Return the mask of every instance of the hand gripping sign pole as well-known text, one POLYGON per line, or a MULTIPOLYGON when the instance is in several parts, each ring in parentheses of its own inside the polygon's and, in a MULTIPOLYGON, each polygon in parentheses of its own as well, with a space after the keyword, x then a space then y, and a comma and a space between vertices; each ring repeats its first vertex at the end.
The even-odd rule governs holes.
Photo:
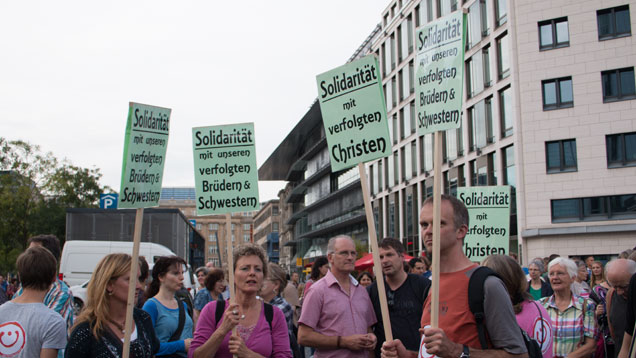
MULTIPOLYGON (((258 193, 258 181, 255 150, 254 123, 235 124, 192 128, 195 177, 195 187, 197 198, 197 215, 226 214, 226 244, 228 275, 230 290, 230 304, 236 303, 235 290, 231 213, 257 210, 259 206, 258 193), (241 156, 234 155, 240 150, 241 156)), ((238 334, 235 327, 231 334, 238 334)))
POLYGON ((118 208, 136 208, 135 226, 126 313, 124 333, 123 358, 128 358, 130 354, 130 341, 133 324, 133 312, 139 267, 138 263, 139 251, 142 229, 144 207, 158 206, 160 196, 165 158, 167 148, 171 109, 151 106, 130 102, 124 145, 122 176, 118 208))
POLYGON ((374 260, 374 272, 377 278, 378 291, 384 331, 387 340, 392 340, 392 334, 382 271, 379 256, 378 245, 373 214, 369 198, 369 189, 364 162, 387 156, 391 152, 386 110, 378 61, 375 56, 370 55, 317 76, 317 82, 320 106, 330 155, 332 171, 335 172, 358 165, 369 235, 369 242, 371 246, 374 260))
POLYGON ((460 10, 428 24, 417 31, 416 82, 416 116, 418 120, 418 135, 425 135, 434 132, 434 170, 432 267, 431 310, 431 327, 437 328, 439 324, 439 295, 440 249, 441 192, 442 140, 441 130, 455 130, 461 126, 461 122, 464 56, 465 22, 466 13, 460 10))

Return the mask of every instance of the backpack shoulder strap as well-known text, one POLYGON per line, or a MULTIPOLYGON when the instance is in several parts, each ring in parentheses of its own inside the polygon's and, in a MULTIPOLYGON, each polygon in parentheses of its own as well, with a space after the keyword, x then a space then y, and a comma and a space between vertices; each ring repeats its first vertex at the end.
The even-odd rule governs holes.
POLYGON ((475 318, 477 326, 478 334, 481 346, 484 350, 488 348, 488 344, 486 336, 486 330, 484 322, 485 315, 484 302, 484 283, 489 276, 497 276, 497 274, 487 267, 480 266, 473 272, 469 280, 468 291, 468 299, 469 307, 475 318))
POLYGON ((225 301, 216 301, 215 320, 215 325, 218 326, 219 321, 220 321, 225 310, 225 301))
POLYGON ((264 314, 270 328, 270 331, 272 331, 273 311, 273 307, 272 305, 268 303, 264 303, 264 314))

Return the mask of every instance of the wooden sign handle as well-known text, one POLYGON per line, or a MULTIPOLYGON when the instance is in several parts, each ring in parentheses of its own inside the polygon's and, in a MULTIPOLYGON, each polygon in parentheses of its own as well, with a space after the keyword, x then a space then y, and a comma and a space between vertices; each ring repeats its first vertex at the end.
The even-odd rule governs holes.
POLYGON ((135 225, 133 241, 133 248, 130 272, 130 276, 128 293, 126 315, 124 333, 123 358, 128 358, 130 354, 130 339, 134 322, 133 317, 133 309, 136 303, 134 299, 138 277, 139 261, 139 249, 142 229, 143 221, 143 208, 137 208, 136 211, 135 225))
MULTIPOLYGON (((230 304, 236 303, 235 291, 234 272, 233 246, 232 239, 231 214, 232 213, 226 213, 226 249, 228 260, 228 276, 230 288, 230 304)), ((232 335, 236 336, 238 335, 236 326, 232 330, 232 335)), ((232 355, 236 358, 238 355, 232 355)))
POLYGON ((368 182, 364 163, 359 163, 358 166, 362 190, 369 235, 369 241, 371 245, 373 258, 373 268, 377 285, 384 331, 385 335, 387 341, 393 340, 385 288, 381 264, 380 261, 378 243, 373 214, 370 199, 368 182))
POLYGON ((442 148, 442 136, 440 131, 435 132, 434 163, 433 217, 433 231, 432 254, 432 264, 431 311, 431 321, 430 323, 432 328, 437 328, 439 320, 439 287, 440 265, 440 243, 441 209, 441 192, 442 186, 441 182, 442 148))

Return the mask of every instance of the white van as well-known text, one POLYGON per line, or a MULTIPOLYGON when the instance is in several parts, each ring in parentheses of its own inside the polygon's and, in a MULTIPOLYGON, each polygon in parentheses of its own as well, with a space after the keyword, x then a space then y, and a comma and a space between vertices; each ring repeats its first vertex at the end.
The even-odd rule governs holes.
MULTIPOLYGON (((111 253, 126 253, 132 255, 133 242, 117 241, 94 241, 72 240, 66 242, 63 248, 60 264, 60 274, 62 274, 62 279, 70 286, 74 286, 81 285, 84 291, 97 263, 105 256, 111 253)), ((139 256, 144 256, 149 265, 150 271, 152 270, 155 260, 162 256, 171 256, 175 255, 172 251, 162 245, 154 243, 141 242, 139 249, 139 256)), ((183 283, 193 299, 194 294, 193 277, 190 266, 188 264, 184 271, 184 279, 183 283)), ((83 291, 77 289, 78 299, 83 302, 75 302, 81 306, 85 303, 81 298, 83 291)), ((71 290, 75 296, 75 291, 71 290)))
MULTIPOLYGON (((132 255, 133 242, 117 241, 91 241, 73 240, 67 241, 64 245, 60 262, 60 272, 63 276, 63 280, 70 286, 79 285, 89 280, 96 265, 103 257, 111 253, 126 253, 132 255)), ((139 256, 144 256, 151 269, 157 257, 175 255, 172 251, 162 245, 154 243, 141 242, 139 249, 139 256)))

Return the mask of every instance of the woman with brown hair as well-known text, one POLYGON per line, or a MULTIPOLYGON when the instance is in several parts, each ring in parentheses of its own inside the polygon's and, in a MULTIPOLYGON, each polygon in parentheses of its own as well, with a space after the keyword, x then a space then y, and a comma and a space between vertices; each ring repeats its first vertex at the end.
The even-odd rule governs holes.
POLYGON ((194 301, 194 318, 195 326, 202 309, 210 302, 217 300, 223 300, 222 294, 225 289, 224 274, 222 270, 217 268, 214 268, 204 277, 204 286, 196 295, 194 301))
POLYGON ((183 268, 186 262, 178 256, 162 256, 155 262, 152 273, 153 280, 148 288, 147 297, 151 297, 144 305, 143 309, 150 314, 156 335, 160 342, 160 347, 157 356, 186 357, 193 334, 193 322, 187 311, 187 305, 175 297, 176 292, 181 289, 183 282, 183 268))
POLYGON ((512 257, 504 255, 490 255, 482 263, 482 265, 488 267, 498 274, 508 291, 519 326, 527 333, 529 337, 534 338, 541 346, 541 350, 544 358, 549 358, 553 357, 552 336, 552 325, 547 311, 542 305, 532 299, 532 297, 527 291, 527 285, 526 276, 519 264, 512 257))
MULTIPOLYGON (((65 357, 69 358, 100 357, 122 357, 123 351, 124 330, 130 274, 131 257, 127 254, 120 253, 106 255, 97 265, 88 285, 86 306, 76 321, 66 348, 65 357)), ((130 350, 131 356, 138 358, 152 358, 159 349, 159 342, 156 337, 150 316, 144 310, 134 309, 133 314, 134 325, 132 326, 130 350)), ((137 289, 141 288, 139 281, 137 281, 137 289)))

